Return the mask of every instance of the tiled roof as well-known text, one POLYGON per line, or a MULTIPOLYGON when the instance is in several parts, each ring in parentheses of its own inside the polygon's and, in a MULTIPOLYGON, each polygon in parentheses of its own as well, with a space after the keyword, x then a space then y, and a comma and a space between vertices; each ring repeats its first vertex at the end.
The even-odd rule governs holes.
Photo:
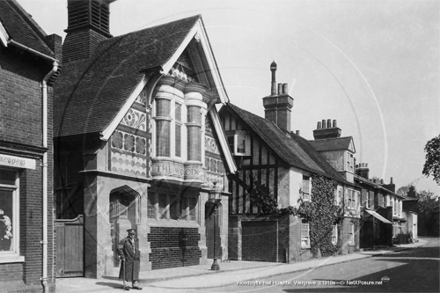
POLYGON ((97 133, 103 131, 113 120, 135 88, 144 77, 145 72, 154 68, 159 68, 171 58, 200 17, 200 15, 187 18, 102 41, 98 46, 93 56, 87 61, 81 61, 68 63, 63 66, 63 72, 55 85, 55 94, 54 125, 56 137, 78 135, 88 133, 97 133))
POLYGON ((242 109, 230 103, 226 105, 235 112, 270 148, 283 160, 289 165, 334 179, 340 182, 352 184, 344 179, 313 147, 306 139, 294 134, 287 135, 278 127, 272 122, 242 109))
POLYGON ((314 147, 316 150, 321 151, 340 150, 344 150, 349 149, 351 140, 352 140, 352 137, 342 137, 338 138, 323 139, 317 140, 310 140, 310 142, 314 147))
POLYGON ((54 57, 54 53, 52 51, 46 44, 43 39, 46 35, 27 12, 14 0, 2 0, 0 3, 0 20, 5 28, 10 39, 46 55, 54 57))

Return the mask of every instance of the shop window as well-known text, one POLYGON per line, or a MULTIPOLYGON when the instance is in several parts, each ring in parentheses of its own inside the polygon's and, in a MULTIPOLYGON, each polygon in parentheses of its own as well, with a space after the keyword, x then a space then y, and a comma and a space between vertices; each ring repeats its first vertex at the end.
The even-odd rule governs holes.
POLYGON ((191 221, 197 221, 196 216, 196 212, 197 198, 195 197, 184 197, 182 201, 181 217, 180 218, 184 220, 191 221))
POLYGON ((180 215, 180 209, 179 202, 180 200, 178 196, 169 196, 170 218, 170 219, 177 220, 179 219, 180 215))
POLYGON ((177 195, 171 195, 163 193, 151 193, 148 197, 148 218, 152 219, 165 220, 178 220, 197 221, 197 206, 198 198, 193 196, 189 196, 181 197, 177 195))
POLYGON ((155 219, 157 218, 157 212, 158 208, 157 203, 157 199, 156 194, 153 193, 148 195, 148 199, 147 210, 148 218, 155 219))
POLYGON ((168 205, 168 196, 165 194, 159 194, 158 207, 159 205, 158 211, 159 215, 158 216, 159 219, 168 219, 169 217, 169 215, 168 210, 169 212, 168 205))
POLYGON ((0 169, 0 263, 7 257, 19 257, 19 193, 18 188, 19 184, 17 176, 17 172, 9 170, 0 169))
POLYGON ((310 232, 309 226, 309 222, 305 220, 302 220, 301 229, 301 247, 304 248, 310 248, 310 236, 309 232, 310 232))

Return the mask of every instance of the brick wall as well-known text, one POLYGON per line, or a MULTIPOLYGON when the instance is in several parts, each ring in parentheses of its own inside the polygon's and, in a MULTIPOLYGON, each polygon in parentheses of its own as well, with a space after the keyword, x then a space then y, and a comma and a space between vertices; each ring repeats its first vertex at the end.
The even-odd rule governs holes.
MULTIPOLYGON (((36 160, 36 170, 18 169, 20 184, 19 192, 20 204, 20 254, 25 257, 25 263, 0 263, 0 282, 20 281, 29 287, 23 291, 32 291, 32 287, 37 287, 41 290, 40 279, 42 275, 42 246, 40 242, 42 238, 42 170, 41 161, 43 156, 42 145, 42 91, 40 84, 44 77, 52 68, 51 63, 28 53, 19 52, 12 46, 5 48, 0 45, 0 142, 5 145, 3 153, 30 158, 36 160)), ((52 162, 53 153, 52 136, 53 119, 52 106, 53 93, 51 87, 48 87, 48 188, 47 192, 48 196, 48 282, 52 291, 55 280, 54 271, 54 253, 53 214, 52 205, 53 201, 52 162)))
POLYGON ((200 239, 200 235, 197 228, 152 227, 148 236, 148 240, 151 246, 150 260, 152 264, 152 269, 159 269, 177 267, 196 265, 199 265, 201 255, 201 251, 198 246, 198 242, 200 239))
POLYGON ((42 98, 40 84, 46 73, 52 68, 44 63, 34 61, 24 53, 20 59, 10 52, 4 49, 0 49, 0 89, 1 93, 0 106, 0 140, 29 145, 41 146, 42 142, 41 132, 42 126, 42 98), (27 62, 32 62, 35 66, 29 66, 27 62))

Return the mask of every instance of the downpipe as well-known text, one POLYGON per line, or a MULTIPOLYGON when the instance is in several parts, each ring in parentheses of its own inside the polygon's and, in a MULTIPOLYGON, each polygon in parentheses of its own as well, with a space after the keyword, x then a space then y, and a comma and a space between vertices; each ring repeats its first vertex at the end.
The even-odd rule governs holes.
MULTIPOLYGON (((43 187, 43 197, 42 201, 43 207, 42 206, 43 212, 43 240, 41 241, 43 258, 42 261, 42 273, 41 282, 43 289, 43 293, 49 292, 48 291, 47 262, 48 262, 47 252, 48 250, 48 230, 47 226, 48 222, 48 202, 47 198, 48 194, 48 154, 46 150, 43 155, 42 169, 43 173, 42 183, 43 187)), ((58 62, 54 61, 52 70, 45 76, 41 84, 42 90, 43 130, 42 128, 43 138, 43 147, 46 148, 48 147, 48 130, 47 126, 48 122, 48 108, 47 104, 48 94, 47 83, 52 76, 58 69, 58 62)))

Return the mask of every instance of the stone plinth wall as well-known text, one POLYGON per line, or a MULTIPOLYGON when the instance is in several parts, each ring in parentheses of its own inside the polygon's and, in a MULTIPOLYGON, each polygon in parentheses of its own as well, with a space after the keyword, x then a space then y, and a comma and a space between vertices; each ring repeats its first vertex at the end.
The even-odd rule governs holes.
POLYGON ((150 233, 148 235, 148 240, 151 246, 150 260, 152 265, 152 269, 158 269, 196 265, 200 264, 201 251, 198 245, 200 238, 198 228, 157 227, 151 227, 150 233))

